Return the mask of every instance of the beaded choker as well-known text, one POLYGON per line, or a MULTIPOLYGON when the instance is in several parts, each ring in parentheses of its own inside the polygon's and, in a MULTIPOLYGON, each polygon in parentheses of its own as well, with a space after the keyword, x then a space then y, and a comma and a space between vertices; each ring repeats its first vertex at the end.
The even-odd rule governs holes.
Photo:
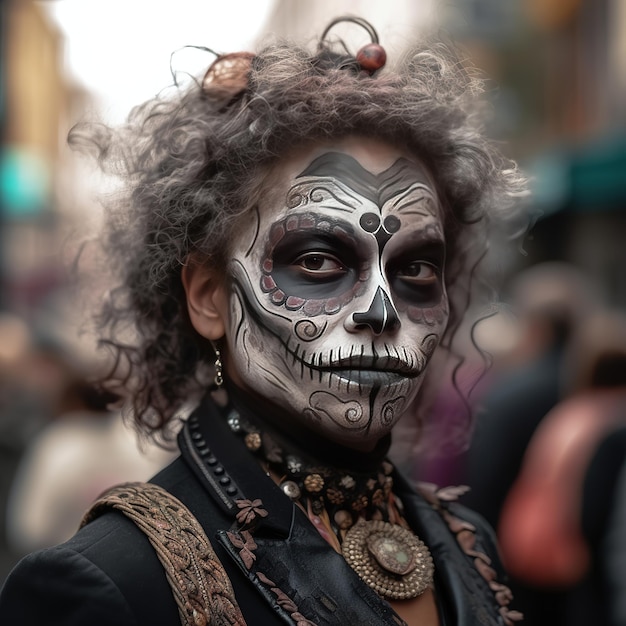
POLYGON ((405 599, 419 596, 432 583, 434 566, 428 548, 412 533, 402 515, 402 505, 393 493, 393 464, 383 459, 373 471, 342 470, 326 465, 308 461, 301 455, 285 451, 270 434, 261 430, 240 414, 236 409, 231 408, 226 411, 226 419, 232 431, 242 438, 246 446, 258 459, 286 495, 304 511, 324 539, 341 554, 362 579, 380 595, 388 599, 405 599))
MULTIPOLYGON (((346 530, 352 526, 360 515, 389 521, 388 503, 392 497, 392 464, 386 461, 382 462, 375 472, 365 472, 343 471, 324 465, 305 462, 300 455, 285 452, 267 432, 262 432, 239 414, 236 410, 231 410, 227 419, 230 428, 242 437, 247 448, 256 455, 269 472, 279 479, 279 486, 288 497, 294 501, 299 502, 306 498, 313 513, 320 516, 325 510, 335 512, 334 524, 340 529, 346 530)), ((400 523, 399 515, 393 517, 393 523, 400 523)))

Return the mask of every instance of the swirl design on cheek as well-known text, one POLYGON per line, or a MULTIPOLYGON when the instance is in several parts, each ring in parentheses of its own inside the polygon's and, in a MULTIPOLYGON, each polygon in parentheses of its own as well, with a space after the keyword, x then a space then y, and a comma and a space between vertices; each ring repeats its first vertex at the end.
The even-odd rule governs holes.
POLYGON ((439 339, 438 335, 432 333, 423 338, 421 344, 421 348, 427 362, 431 358, 434 353, 436 348, 439 343, 439 339))
POLYGON ((341 426, 349 429, 362 428, 368 425, 364 423, 365 413, 362 404, 355 400, 344 401, 330 392, 322 391, 316 391, 310 397, 309 401, 311 409, 318 419, 330 419, 341 426), (343 420, 339 421, 336 415, 343 415, 343 420))
POLYGON ((345 417, 348 422, 352 423, 356 423, 360 421, 363 415, 363 411, 361 405, 355 402, 354 402, 345 410, 345 417))
POLYGON ((295 325, 294 332, 301 341, 307 342, 316 340, 323 334, 327 327, 328 323, 326 322, 320 326, 316 324, 311 320, 300 320, 295 325))
POLYGON ((381 416, 381 421, 384 426, 388 426, 394 423, 396 416, 402 414, 404 407, 406 398, 402 396, 386 402, 382 409, 381 416))

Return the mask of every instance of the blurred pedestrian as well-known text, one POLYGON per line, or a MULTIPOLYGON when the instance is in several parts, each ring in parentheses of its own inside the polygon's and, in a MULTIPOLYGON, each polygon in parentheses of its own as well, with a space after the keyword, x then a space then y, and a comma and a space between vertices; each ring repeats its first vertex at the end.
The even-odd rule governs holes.
POLYGON ((517 477, 528 443, 544 416, 562 397, 562 368, 564 352, 574 331, 598 305, 594 289, 584 273, 571 264, 560 262, 550 262, 536 265, 522 271, 513 277, 504 296, 507 309, 516 319, 516 325, 508 323, 508 330, 514 337, 505 341, 508 349, 497 353, 487 380, 483 385, 477 407, 475 431, 466 457, 465 481, 472 488, 465 498, 466 502, 482 514, 493 526, 497 526, 502 505, 511 486, 517 477))
POLYGON ((617 602, 624 588, 619 578, 624 579, 626 572, 622 568, 617 579, 611 553, 606 547, 609 540, 608 512, 614 507, 624 448, 606 454, 608 443, 598 455, 603 442, 615 431, 626 426, 626 316, 620 313, 605 312, 592 316, 576 333, 566 355, 564 398, 542 421, 531 440, 519 475, 505 500, 498 529, 503 555, 513 578, 540 591, 555 592, 553 625, 609 624, 608 608, 617 602))

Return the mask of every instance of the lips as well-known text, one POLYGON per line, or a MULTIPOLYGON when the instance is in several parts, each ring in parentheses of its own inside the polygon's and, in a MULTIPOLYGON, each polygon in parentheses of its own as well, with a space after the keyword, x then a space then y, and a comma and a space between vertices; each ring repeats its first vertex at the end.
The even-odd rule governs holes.
POLYGON ((419 372, 415 363, 411 363, 408 357, 406 360, 390 355, 382 355, 371 356, 359 355, 350 357, 346 359, 339 359, 335 362, 331 362, 327 369, 371 370, 380 370, 398 373, 407 376, 416 376, 419 372))
POLYGON ((375 383, 381 381, 385 384, 390 384, 402 379, 417 377, 421 372, 417 359, 411 359, 408 353, 406 360, 390 355, 354 355, 347 358, 339 358, 334 361, 332 352, 325 359, 323 355, 312 355, 310 359, 302 358, 306 355, 294 355, 299 361, 312 370, 321 373, 334 374, 347 380, 361 382, 361 384, 375 383))
MULTIPOLYGON (((330 368, 323 371, 336 376, 348 382, 356 383, 362 386, 388 386, 402 382, 409 378, 407 375, 395 371, 379 370, 357 369, 348 369, 330 368)), ((410 377, 415 377, 415 374, 410 377)))

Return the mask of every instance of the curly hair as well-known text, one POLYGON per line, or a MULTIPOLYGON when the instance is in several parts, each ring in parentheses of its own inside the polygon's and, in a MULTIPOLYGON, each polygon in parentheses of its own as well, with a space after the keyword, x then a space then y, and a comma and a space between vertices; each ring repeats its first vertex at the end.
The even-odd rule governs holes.
POLYGON ((126 124, 116 129, 93 125, 76 126, 70 134, 70 143, 95 146, 103 168, 120 173, 126 185, 110 209, 105 236, 100 237, 118 281, 98 316, 101 342, 112 350, 115 360, 108 382, 118 381, 130 395, 134 419, 141 430, 154 433, 164 429, 188 398, 204 384, 201 376, 214 356, 210 345, 195 332, 188 318, 180 270, 192 254, 214 267, 225 267, 231 238, 240 218, 246 216, 263 190, 264 178, 289 147, 352 135, 373 137, 400 146, 419 157, 433 175, 443 206, 447 248, 446 285, 450 300, 450 321, 443 343, 449 346, 464 314, 477 276, 476 267, 487 251, 489 226, 506 218, 525 186, 517 169, 483 135, 476 97, 483 85, 443 44, 425 45, 408 53, 394 68, 386 67, 374 76, 360 70, 354 58, 324 41, 314 50, 292 42, 280 41, 265 45, 259 52, 219 56, 204 78, 166 98, 160 96, 132 110, 126 124))

